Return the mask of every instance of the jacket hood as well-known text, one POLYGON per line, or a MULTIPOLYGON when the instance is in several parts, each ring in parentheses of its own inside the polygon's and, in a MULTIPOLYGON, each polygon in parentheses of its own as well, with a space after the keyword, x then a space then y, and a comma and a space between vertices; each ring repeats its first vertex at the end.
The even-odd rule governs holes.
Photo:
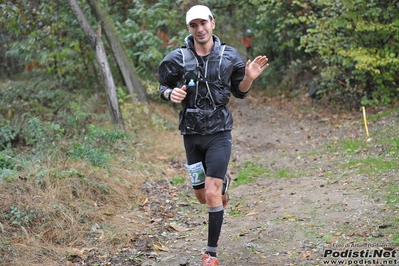
MULTIPOLYGON (((187 36, 184 41, 185 41, 186 47, 191 49, 194 50, 194 39, 192 35, 193 34, 191 34, 187 36)), ((212 34, 212 35, 214 42, 214 47, 213 49, 217 48, 221 46, 221 42, 219 38, 216 35, 212 34)))

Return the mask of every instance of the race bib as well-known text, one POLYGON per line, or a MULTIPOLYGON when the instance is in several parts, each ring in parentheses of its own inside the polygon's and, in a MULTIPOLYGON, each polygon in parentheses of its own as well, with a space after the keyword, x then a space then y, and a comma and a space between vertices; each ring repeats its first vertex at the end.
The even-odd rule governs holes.
POLYGON ((197 162, 197 163, 189 165, 186 165, 188 170, 189 175, 193 186, 195 187, 196 186, 201 185, 205 183, 205 179, 206 177, 204 168, 202 162, 197 162))

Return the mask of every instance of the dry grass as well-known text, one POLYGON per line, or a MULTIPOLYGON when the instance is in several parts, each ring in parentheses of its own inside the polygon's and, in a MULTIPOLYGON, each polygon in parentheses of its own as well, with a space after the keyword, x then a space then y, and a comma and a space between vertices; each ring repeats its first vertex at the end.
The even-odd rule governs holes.
POLYGON ((169 130, 162 129, 154 125, 154 117, 165 119, 172 125, 177 123, 177 112, 166 103, 148 105, 148 114, 125 119, 127 132, 135 136, 130 140, 124 140, 116 144, 124 149, 113 156, 110 168, 95 167, 82 160, 76 161, 66 158, 62 152, 56 151, 46 159, 34 164, 29 171, 22 172, 17 180, 2 183, 0 189, 0 212, 6 215, 7 219, 0 222, 0 264, 9 265, 66 265, 65 256, 76 254, 87 249, 97 249, 102 250, 130 245, 137 222, 138 208, 145 198, 141 191, 141 183, 147 179, 164 178, 171 161, 184 161, 184 153, 179 132, 176 127, 169 130))

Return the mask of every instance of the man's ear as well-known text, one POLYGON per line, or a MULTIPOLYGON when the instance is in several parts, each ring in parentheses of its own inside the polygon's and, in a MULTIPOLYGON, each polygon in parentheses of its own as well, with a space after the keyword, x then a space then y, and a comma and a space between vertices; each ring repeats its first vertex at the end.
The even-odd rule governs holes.
POLYGON ((212 25, 212 29, 215 29, 216 20, 214 19, 211 21, 212 25))

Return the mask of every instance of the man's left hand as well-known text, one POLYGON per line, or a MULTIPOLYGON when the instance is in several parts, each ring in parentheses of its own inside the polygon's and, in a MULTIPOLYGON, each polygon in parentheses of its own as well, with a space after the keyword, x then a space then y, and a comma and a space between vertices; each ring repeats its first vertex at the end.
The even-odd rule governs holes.
POLYGON ((269 65, 268 63, 267 65, 268 59, 266 56, 257 56, 253 61, 249 60, 248 60, 246 64, 245 73, 246 77, 250 79, 251 80, 255 80, 269 65))

